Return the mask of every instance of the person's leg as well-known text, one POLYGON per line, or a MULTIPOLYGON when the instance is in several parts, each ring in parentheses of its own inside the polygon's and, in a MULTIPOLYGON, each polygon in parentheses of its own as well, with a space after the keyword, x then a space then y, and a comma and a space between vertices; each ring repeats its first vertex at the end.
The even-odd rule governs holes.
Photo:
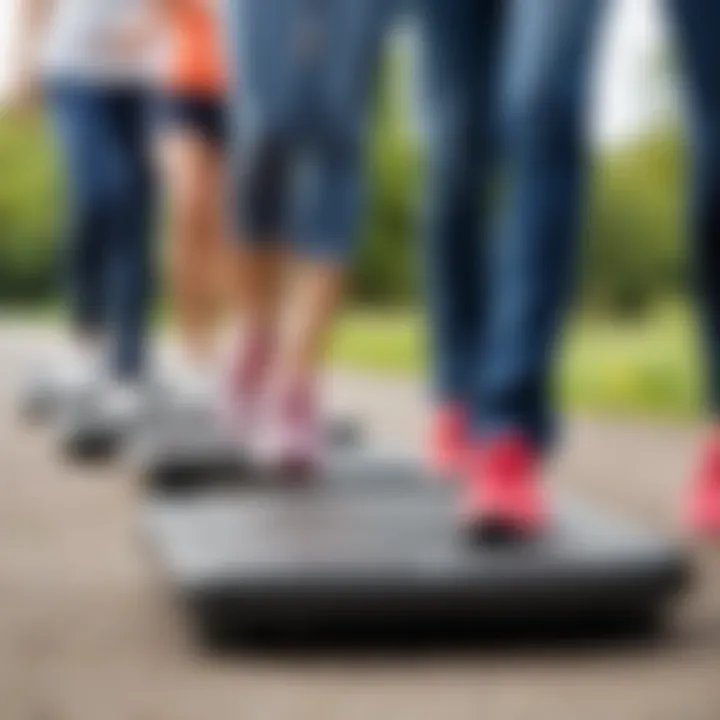
POLYGON ((146 362, 146 345, 152 289, 152 234, 156 219, 154 215, 156 191, 150 149, 146 93, 140 88, 108 89, 109 103, 108 119, 114 145, 112 186, 113 190, 113 210, 110 247, 108 253, 107 269, 110 292, 114 342, 111 352, 113 374, 122 382, 134 383, 142 379, 146 362))
POLYGON ((378 0, 357 3, 352 0, 341 0, 322 10, 325 15, 317 18, 321 48, 310 80, 305 104, 307 140, 305 147, 307 166, 295 185, 293 234, 295 242, 290 269, 290 286, 286 301, 288 308, 277 368, 281 385, 312 383, 324 360, 335 314, 342 297, 348 267, 353 257, 363 204, 364 186, 364 151, 367 127, 371 114, 374 83, 386 21, 386 5, 378 0))
POLYGON ((103 258, 108 229, 109 203, 108 184, 105 180, 110 160, 106 151, 108 140, 103 126, 101 101, 92 89, 73 85, 59 84, 50 88, 48 94, 51 118, 60 146, 67 184, 65 192, 67 200, 66 241, 62 252, 72 331, 80 344, 95 346, 102 341, 106 328, 106 300, 104 288, 103 258))
POLYGON ((720 46, 717 41, 720 30, 720 7, 698 0, 671 0, 669 4, 684 78, 688 105, 689 143, 693 169, 691 202, 690 206, 693 264, 699 297, 703 334, 709 367, 708 382, 710 412, 714 418, 720 418, 720 284, 716 281, 720 266, 720 77, 718 73, 720 46))
POLYGON ((466 420, 470 402, 476 355, 484 328, 485 302, 488 219, 494 160, 498 60, 506 13, 503 0, 450 0, 441 4, 431 0, 419 2, 427 110, 425 127, 428 143, 428 180, 424 205, 425 263, 429 295, 434 409, 428 448, 430 463, 443 472, 456 470, 466 443, 466 420))
POLYGON ((226 282, 223 264, 231 261, 226 235, 223 208, 219 200, 223 195, 224 161, 220 137, 211 136, 210 122, 217 106, 210 101, 169 98, 165 104, 166 110, 160 129, 159 147, 170 237, 168 244, 173 309, 178 323, 183 355, 183 364, 188 370, 205 372, 216 358, 218 324, 226 282))
POLYGON ((115 203, 115 143, 112 128, 112 109, 108 100, 106 88, 100 85, 68 81, 54 84, 48 89, 51 112, 65 157, 68 203, 68 240, 62 254, 67 269, 68 291, 74 336, 66 356, 54 358, 51 366, 36 379, 30 393, 41 407, 60 408, 78 392, 103 388, 97 381, 106 377, 104 364, 113 328, 110 323, 108 285, 111 279, 106 262, 113 239, 115 203))
POLYGON ((241 197, 237 202, 247 211, 240 223, 240 233, 235 254, 236 276, 236 300, 246 346, 263 346, 265 353, 274 345, 280 309, 281 291, 286 259, 286 241, 285 216, 289 182, 289 161, 290 151, 280 139, 269 138, 258 141, 258 146, 243 145, 239 153, 242 179, 238 183, 241 197))
POLYGON ((230 57, 233 79, 230 96, 230 139, 234 213, 237 219, 237 246, 235 254, 235 294, 241 328, 239 345, 233 365, 231 382, 232 412, 244 426, 265 380, 276 338, 280 303, 280 289, 284 270, 286 217, 292 147, 288 140, 288 117, 290 61, 291 0, 278 0, 270 4, 263 0, 232 0, 227 7, 230 57))
POLYGON ((670 0, 669 5, 686 85, 689 127, 689 144, 693 167, 690 221, 694 274, 698 296, 703 340, 707 360, 709 409, 713 423, 707 449, 701 461, 689 500, 688 519, 694 529, 702 533, 720 534, 720 285, 717 280, 720 269, 720 79, 718 72, 720 57, 720 6, 700 0, 670 0))
POLYGON ((283 330, 274 368, 274 434, 277 441, 274 461, 293 466, 313 466, 322 460, 323 428, 320 395, 322 373, 334 320, 343 295, 347 272, 353 256, 362 213, 364 189, 364 150, 382 41, 390 19, 391 5, 381 0, 358 3, 353 0, 339 0, 331 4, 305 3, 305 23, 318 44, 305 74, 301 101, 303 163, 294 187, 293 238, 295 242, 289 269, 289 285, 284 304, 283 330))
POLYGON ((597 0, 516 0, 512 5, 509 27, 503 121, 508 132, 503 143, 508 170, 499 233, 491 261, 486 334, 477 356, 472 412, 474 436, 464 502, 469 522, 483 531, 516 534, 535 533, 549 520, 539 476, 541 454, 552 436, 550 384, 556 339, 569 299, 579 236, 586 160, 584 119, 599 9, 603 4, 597 0))
POLYGON ((312 192, 304 209, 309 211, 308 234, 298 230, 296 249, 288 259, 287 281, 284 294, 278 347, 274 358, 270 404, 271 412, 269 432, 271 461, 283 467, 307 469, 322 461, 323 427, 320 400, 322 370, 337 309, 341 301, 345 287, 350 238, 357 229, 346 224, 353 222, 359 203, 360 183, 359 148, 351 147, 319 150, 314 169, 317 173, 312 192))
POLYGON ((235 333, 240 304, 241 290, 238 280, 238 245, 235 239, 235 230, 227 202, 229 161, 227 132, 223 132, 222 141, 213 144, 213 152, 215 167, 212 173, 215 183, 215 187, 209 198, 211 202, 207 221, 208 235, 214 239, 212 258, 207 270, 208 294, 208 316, 215 330, 213 345, 218 352, 215 356, 221 358, 224 342, 229 332, 235 333))
POLYGON ((601 5, 597 0, 517 0, 512 7, 503 111, 508 169, 508 187, 503 202, 503 214, 492 263, 488 323, 484 346, 479 350, 474 390, 473 420, 477 431, 485 435, 516 433, 540 450, 551 438, 550 380, 557 336, 570 298, 580 230, 588 159, 585 126, 590 75, 601 5))

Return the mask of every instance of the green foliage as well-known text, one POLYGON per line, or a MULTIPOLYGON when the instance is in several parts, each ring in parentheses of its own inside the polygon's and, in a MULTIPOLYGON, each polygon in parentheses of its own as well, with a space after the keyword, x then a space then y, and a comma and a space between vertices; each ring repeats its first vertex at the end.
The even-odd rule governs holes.
POLYGON ((54 158, 44 126, 37 119, 0 117, 0 302, 22 302, 39 301, 51 297, 55 288, 57 275, 55 266, 58 201, 59 192, 53 167, 54 158))
POLYGON ((633 147, 622 149, 602 158, 597 164, 587 226, 587 243, 585 249, 583 296, 586 305, 614 315, 624 316, 645 311, 661 298, 683 292, 686 287, 686 260, 688 254, 684 237, 683 159, 680 144, 668 136, 652 137, 633 147))
MULTIPOLYGON (((637 314, 650 308, 659 300, 686 290, 686 250, 682 228, 682 153, 672 135, 649 139, 597 159, 584 246, 582 297, 584 306, 615 315, 637 314)), ((408 130, 407 106, 399 89, 406 85, 407 71, 399 56, 393 56, 383 74, 374 128, 370 139, 368 192, 369 210, 359 246, 355 275, 355 299, 364 304, 407 306, 419 297, 418 273, 422 248, 417 232, 422 163, 418 145, 408 130)), ((58 210, 61 186, 53 169, 53 156, 45 126, 40 121, 24 121, 6 116, 0 120, 0 302, 25 302, 50 298, 57 287, 58 210)))
POLYGON ((421 178, 419 153, 407 130, 406 108, 401 94, 397 90, 405 85, 406 69, 397 57, 392 56, 382 77, 368 160, 368 215, 359 246, 354 285, 356 299, 364 303, 403 304, 416 298, 419 251, 417 236, 417 201, 421 178))

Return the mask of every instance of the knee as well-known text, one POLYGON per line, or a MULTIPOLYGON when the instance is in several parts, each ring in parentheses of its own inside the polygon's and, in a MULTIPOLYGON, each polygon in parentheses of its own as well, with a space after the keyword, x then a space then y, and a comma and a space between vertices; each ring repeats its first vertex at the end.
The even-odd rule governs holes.
POLYGON ((280 136, 273 133, 265 133, 255 138, 253 142, 247 145, 241 161, 241 168, 240 177, 244 182, 246 188, 260 187, 264 194, 269 192, 273 193, 284 184, 286 170, 287 154, 284 144, 280 136))
POLYGON ((277 236, 280 231, 286 209, 289 178, 289 148, 285 138, 279 133, 267 129, 257 133, 242 145, 241 155, 237 160, 233 183, 240 235, 242 239, 252 241, 262 238, 277 236))

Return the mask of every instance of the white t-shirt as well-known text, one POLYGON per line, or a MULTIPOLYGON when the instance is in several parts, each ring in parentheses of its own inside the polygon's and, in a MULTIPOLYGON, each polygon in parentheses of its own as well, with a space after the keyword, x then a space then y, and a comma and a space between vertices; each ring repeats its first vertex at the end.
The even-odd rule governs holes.
POLYGON ((90 79, 104 82, 125 81, 144 81, 150 78, 152 67, 152 53, 136 49, 130 50, 122 42, 123 38, 127 38, 129 29, 142 23, 142 14, 148 10, 147 0, 53 0, 46 36, 43 40, 41 64, 44 74, 50 78, 69 78, 90 79))

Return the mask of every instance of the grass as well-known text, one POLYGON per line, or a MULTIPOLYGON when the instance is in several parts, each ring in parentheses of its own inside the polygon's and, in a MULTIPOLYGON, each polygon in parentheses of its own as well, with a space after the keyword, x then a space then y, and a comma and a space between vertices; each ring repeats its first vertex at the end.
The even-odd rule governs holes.
MULTIPOLYGON (((684 304, 668 303, 639 320, 621 322, 589 316, 578 317, 571 325, 558 368, 558 391, 565 406, 574 410, 599 414, 677 418, 691 418, 699 413, 702 390, 696 334, 691 312, 684 304)), ((406 374, 422 374, 426 363, 424 325, 420 315, 412 312, 384 312, 372 311, 352 311, 344 319, 336 333, 333 349, 333 360, 338 365, 363 371, 406 374)))
POLYGON ((335 364, 365 371, 387 373, 421 373, 424 369, 426 356, 425 347, 424 324, 418 313, 397 311, 383 312, 374 309, 366 311, 356 310, 346 313, 335 334, 332 353, 335 364))
POLYGON ((565 404, 574 409, 617 415, 643 415, 686 418, 698 415, 702 405, 702 372, 695 324, 689 309, 673 305, 659 309, 640 321, 624 323, 586 319, 577 321, 570 332, 560 366, 558 387, 565 404))

